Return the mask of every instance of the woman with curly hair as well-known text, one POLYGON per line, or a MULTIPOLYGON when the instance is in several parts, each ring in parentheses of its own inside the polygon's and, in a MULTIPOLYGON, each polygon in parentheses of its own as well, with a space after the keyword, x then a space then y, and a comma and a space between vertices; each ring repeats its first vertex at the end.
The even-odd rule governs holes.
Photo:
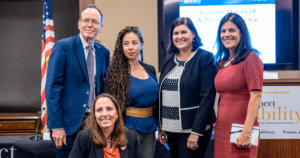
POLYGON ((155 135, 154 133, 158 126, 158 122, 154 114, 158 102, 159 88, 156 76, 156 72, 154 66, 143 63, 143 53, 144 39, 138 27, 134 26, 128 26, 120 31, 116 42, 111 64, 104 80, 103 90, 104 92, 113 94, 117 99, 122 109, 125 120, 125 126, 135 131, 138 135, 142 150, 145 158, 153 158, 155 143, 155 135), (141 54, 141 61, 138 59, 141 54))

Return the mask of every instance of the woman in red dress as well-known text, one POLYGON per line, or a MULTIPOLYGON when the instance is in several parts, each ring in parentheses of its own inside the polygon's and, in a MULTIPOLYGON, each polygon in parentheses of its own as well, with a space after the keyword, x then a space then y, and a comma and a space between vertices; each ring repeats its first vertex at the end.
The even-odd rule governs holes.
POLYGON ((218 38, 217 36, 218 45, 217 60, 219 69, 215 78, 215 86, 217 91, 220 95, 220 101, 215 130, 215 147, 214 158, 255 158, 257 155, 258 146, 251 146, 251 132, 253 126, 259 126, 256 118, 262 94, 263 76, 263 64, 257 54, 255 49, 252 48, 247 27, 242 17, 234 13, 229 13, 221 19, 218 29, 218 38), (230 134, 232 123, 245 125, 238 135, 235 143, 230 143, 230 134))

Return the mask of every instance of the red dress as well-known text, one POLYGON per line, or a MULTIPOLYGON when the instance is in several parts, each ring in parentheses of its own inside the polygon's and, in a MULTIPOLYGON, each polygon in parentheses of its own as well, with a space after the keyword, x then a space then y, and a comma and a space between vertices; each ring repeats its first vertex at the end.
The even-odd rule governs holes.
MULTIPOLYGON (((215 131, 214 158, 256 158, 257 154, 258 147, 253 146, 249 149, 241 149, 237 148, 235 144, 230 144, 230 134, 227 133, 231 130, 232 123, 243 124, 245 122, 250 95, 249 91, 254 90, 262 90, 263 80, 263 64, 256 53, 251 52, 245 60, 237 64, 233 65, 229 65, 218 70, 217 74, 215 78, 215 86, 217 91, 220 95, 220 103, 218 111, 216 124, 215 131)), ((258 126, 257 119, 253 125, 258 126)))

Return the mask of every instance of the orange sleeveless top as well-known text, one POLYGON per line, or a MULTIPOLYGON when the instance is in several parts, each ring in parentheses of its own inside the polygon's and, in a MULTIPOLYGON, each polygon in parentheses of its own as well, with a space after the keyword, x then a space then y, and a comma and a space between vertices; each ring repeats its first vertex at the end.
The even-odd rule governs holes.
POLYGON ((108 147, 104 147, 103 149, 104 153, 104 158, 121 158, 120 155, 119 148, 117 147, 113 148, 111 152, 108 147))

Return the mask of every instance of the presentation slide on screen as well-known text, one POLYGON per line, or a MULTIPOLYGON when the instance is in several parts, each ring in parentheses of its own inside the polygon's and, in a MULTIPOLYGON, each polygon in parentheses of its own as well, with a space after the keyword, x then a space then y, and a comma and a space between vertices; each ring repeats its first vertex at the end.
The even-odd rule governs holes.
POLYGON ((203 44, 202 48, 216 54, 217 50, 216 40, 218 27, 220 21, 223 16, 230 12, 238 13, 245 21, 249 31, 251 41, 253 48, 257 49, 261 53, 260 56, 264 63, 276 63, 276 49, 275 45, 276 41, 275 30, 275 0, 266 0, 261 3, 263 1, 253 0, 245 1, 241 1, 242 3, 238 4, 238 0, 234 1, 230 0, 227 0, 231 2, 226 3, 226 0, 216 1, 207 1, 202 3, 201 0, 196 3, 190 3, 186 0, 184 1, 180 1, 180 17, 187 17, 191 18, 198 32, 203 44))

